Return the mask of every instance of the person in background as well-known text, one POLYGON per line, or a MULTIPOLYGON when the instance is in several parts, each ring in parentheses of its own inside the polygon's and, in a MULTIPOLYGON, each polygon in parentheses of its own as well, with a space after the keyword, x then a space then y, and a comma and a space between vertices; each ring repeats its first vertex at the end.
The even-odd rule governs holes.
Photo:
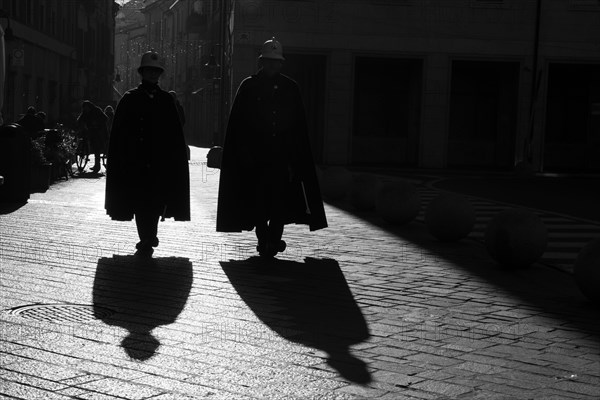
POLYGON ((173 98, 157 84, 164 69, 157 52, 150 51, 143 54, 138 71, 142 80, 139 86, 125 93, 117 105, 111 131, 108 154, 105 199, 105 208, 107 213, 113 220, 126 221, 135 218, 139 239, 136 255, 151 256, 159 241, 157 234, 159 218, 173 218, 177 221, 190 221, 190 209, 189 170, 182 127, 173 98))
POLYGON ((235 97, 227 127, 223 148, 217 211, 217 232, 236 232, 255 229, 258 254, 266 258, 271 258, 286 249, 286 242, 282 240, 284 225, 291 223, 308 225, 311 231, 325 228, 327 223, 309 142, 307 124, 303 104, 298 86, 293 80, 281 73, 284 60, 281 44, 273 38, 263 44, 259 60, 259 71, 242 82, 235 97))
POLYGON ((38 137, 44 129, 44 124, 42 120, 38 117, 36 115, 37 112, 35 107, 29 106, 25 115, 20 118, 16 123, 22 127, 28 134, 30 138, 34 139, 38 137))
POLYGON ((114 110, 112 106, 111 105, 107 105, 104 110, 104 114, 108 117, 106 122, 108 135, 110 135, 110 131, 111 131, 114 118, 114 110))
POLYGON ((37 111, 35 115, 41 122, 42 129, 45 129, 46 123, 47 114, 43 111, 37 111))
POLYGON ((94 154, 94 165, 91 169, 92 172, 97 173, 101 167, 101 154, 106 154, 107 143, 108 139, 107 121, 107 117, 100 107, 88 100, 85 100, 82 104, 82 111, 77 120, 77 123, 83 135, 84 139, 88 141, 90 148, 90 152, 94 154))

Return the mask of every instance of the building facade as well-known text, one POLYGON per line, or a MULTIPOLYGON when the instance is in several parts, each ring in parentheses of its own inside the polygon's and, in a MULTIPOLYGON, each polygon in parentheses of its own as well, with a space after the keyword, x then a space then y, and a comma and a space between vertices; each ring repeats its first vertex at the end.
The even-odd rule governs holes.
POLYGON ((6 75, 5 79, 3 113, 5 123, 16 121, 30 105, 46 113, 49 125, 55 122, 72 123, 79 112, 82 100, 89 99, 102 106, 113 103, 112 96, 114 57, 114 21, 118 5, 112 0, 0 0, 0 8, 7 17, 1 19, 4 29, 10 24, 11 37, 5 37, 6 47, 6 75))
POLYGON ((538 171, 600 171, 600 2, 593 0, 249 0, 145 0, 142 12, 145 17, 147 47, 160 51, 167 59, 167 72, 162 83, 165 88, 177 91, 188 116, 185 130, 190 144, 209 145, 222 142, 225 123, 233 94, 243 79, 257 70, 258 51, 265 40, 275 37, 283 44, 286 61, 283 71, 299 83, 304 99, 316 161, 324 164, 435 168, 510 170, 522 162, 538 171))
POLYGON ((119 81, 116 85, 117 92, 121 94, 139 84, 139 75, 137 69, 142 53, 151 50, 157 51, 164 59, 165 71, 161 78, 160 84, 163 89, 176 92, 178 99, 184 108, 185 118, 184 131, 189 145, 208 146, 214 143, 222 126, 223 117, 219 118, 219 113, 224 111, 226 106, 221 108, 220 76, 224 70, 218 60, 220 48, 218 36, 222 26, 219 11, 221 1, 191 0, 132 0, 124 3, 117 15, 115 43, 116 59, 115 68, 119 75, 119 81))
POLYGON ((183 105, 186 118, 184 129, 188 143, 201 146, 209 146, 219 141, 219 133, 223 128, 223 113, 228 106, 227 101, 222 101, 221 75, 230 69, 221 67, 222 62, 219 56, 222 47, 220 43, 220 33, 223 26, 220 16, 220 9, 225 1, 189 0, 155 0, 145 2, 145 6, 142 10, 146 23, 148 48, 158 51, 165 59, 166 71, 160 82, 164 89, 175 91, 179 100, 183 105))
POLYGON ((146 23, 144 15, 141 11, 144 6, 143 0, 134 0, 126 3, 120 8, 116 15, 115 36, 114 46, 115 48, 115 86, 114 97, 116 101, 128 90, 139 84, 139 75, 137 71, 140 62, 141 56, 148 48, 146 23))
POLYGON ((388 165, 433 168, 462 168, 510 169, 523 160, 529 161, 536 170, 594 171, 600 168, 600 2, 589 0, 437 0, 265 1, 240 0, 235 2, 235 24, 233 28, 233 87, 237 87, 243 78, 256 70, 256 56, 261 43, 273 36, 282 42, 286 58, 286 72, 300 83, 312 128, 312 139, 318 160, 327 164, 388 165))

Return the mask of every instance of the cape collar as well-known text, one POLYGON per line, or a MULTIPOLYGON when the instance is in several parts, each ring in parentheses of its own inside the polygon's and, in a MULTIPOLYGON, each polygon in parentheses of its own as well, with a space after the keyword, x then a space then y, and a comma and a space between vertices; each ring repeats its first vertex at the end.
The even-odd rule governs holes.
POLYGON ((142 90, 145 93, 151 98, 153 98, 155 94, 161 90, 158 84, 149 82, 143 80, 139 86, 138 85, 138 89, 142 90))

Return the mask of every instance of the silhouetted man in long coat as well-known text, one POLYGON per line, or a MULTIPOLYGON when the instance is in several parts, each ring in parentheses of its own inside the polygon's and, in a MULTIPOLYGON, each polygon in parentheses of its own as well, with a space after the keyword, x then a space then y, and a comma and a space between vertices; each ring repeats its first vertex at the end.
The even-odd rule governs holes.
POLYGON ((116 109, 110 137, 107 167, 106 195, 105 208, 113 220, 130 220, 135 216, 140 241, 137 245, 138 253, 142 255, 152 254, 152 248, 158 245, 157 230, 159 217, 172 218, 178 221, 190 221, 189 171, 185 142, 179 117, 172 96, 158 86, 158 79, 164 70, 157 54, 153 52, 147 52, 142 57, 138 70, 143 80, 138 87, 127 92, 120 101, 116 109))
POLYGON ((106 150, 108 138, 107 117, 101 108, 88 100, 82 102, 82 111, 77 120, 78 125, 82 131, 84 139, 88 141, 91 151, 94 155, 94 166, 90 169, 95 173, 99 172, 101 165, 100 155, 106 153, 106 150))
POLYGON ((273 39, 264 43, 259 59, 260 69, 258 73, 247 78, 240 85, 233 104, 224 141, 220 180, 217 219, 217 232, 236 232, 255 229, 258 242, 257 250, 261 256, 271 257, 285 250, 286 243, 281 240, 285 224, 293 223, 309 225, 311 231, 326 227, 327 223, 309 142, 304 109, 298 86, 293 80, 280 73, 284 59, 280 43, 273 39))

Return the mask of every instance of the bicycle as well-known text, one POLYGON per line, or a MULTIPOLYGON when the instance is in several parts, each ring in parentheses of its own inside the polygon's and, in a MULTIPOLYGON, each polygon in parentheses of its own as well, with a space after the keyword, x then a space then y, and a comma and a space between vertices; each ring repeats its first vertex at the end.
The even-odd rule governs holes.
MULTIPOLYGON (((78 172, 82 173, 90 160, 90 156, 95 152, 92 149, 91 140, 89 137, 89 133, 84 131, 79 131, 77 137, 77 149, 75 155, 75 160, 77 167, 78 172)), ((104 153, 100 153, 101 163, 104 168, 106 168, 106 154, 104 153)))

